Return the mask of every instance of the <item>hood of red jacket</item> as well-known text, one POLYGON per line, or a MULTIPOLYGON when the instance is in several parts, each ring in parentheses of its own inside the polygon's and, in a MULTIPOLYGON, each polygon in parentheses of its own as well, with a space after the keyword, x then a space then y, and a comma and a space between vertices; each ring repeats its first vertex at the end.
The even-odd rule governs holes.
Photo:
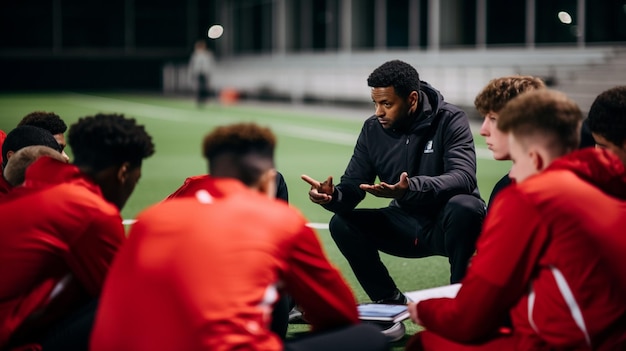
POLYGON ((606 193, 615 197, 622 199, 626 199, 626 173, 624 165, 618 157, 611 152, 605 149, 593 148, 584 148, 586 149, 577 150, 554 161, 548 168, 548 170, 557 170, 564 169, 575 173, 582 179, 594 185, 606 193))
POLYGON ((103 197, 100 187, 88 176, 79 170, 79 168, 72 164, 59 161, 49 157, 43 156, 34 162, 26 169, 25 176, 25 180, 23 184, 23 188, 32 189, 37 189, 49 186, 52 186, 63 183, 70 183, 79 184, 103 197))

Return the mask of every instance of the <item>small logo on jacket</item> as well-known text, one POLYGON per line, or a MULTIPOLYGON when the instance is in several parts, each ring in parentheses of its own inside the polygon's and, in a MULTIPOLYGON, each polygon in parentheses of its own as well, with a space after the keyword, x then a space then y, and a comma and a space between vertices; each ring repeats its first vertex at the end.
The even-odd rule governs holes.
POLYGON ((426 144, 424 151, 424 153, 432 153, 434 152, 433 147, 433 140, 429 140, 426 144))

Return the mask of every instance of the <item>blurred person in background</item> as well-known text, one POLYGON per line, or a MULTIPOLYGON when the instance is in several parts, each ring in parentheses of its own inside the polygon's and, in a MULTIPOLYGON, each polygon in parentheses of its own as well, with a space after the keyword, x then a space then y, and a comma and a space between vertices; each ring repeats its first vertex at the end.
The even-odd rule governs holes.
MULTIPOLYGON (((4 224, 0 236, 0 348, 7 349, 11 348, 54 350, 87 350, 96 304, 111 263, 120 246, 126 240, 120 212, 134 189, 141 175, 142 161, 154 153, 152 138, 136 121, 117 114, 99 114, 81 118, 71 126, 68 135, 74 158, 72 165, 43 156, 28 167, 23 185, 15 188, 0 200, 0 220, 4 224)), ((37 128, 28 125, 15 128, 37 128)))
POLYGON ((191 55, 188 67, 192 85, 195 91, 197 105, 200 107, 211 97, 212 88, 211 87, 211 76, 215 65, 213 53, 207 47, 206 41, 201 39, 201 40, 196 41, 192 55, 191 55))
POLYGON ((106 281, 91 340, 91 351, 170 350, 293 350, 306 351, 385 350, 389 347, 384 336, 371 326, 359 323, 354 295, 338 270, 329 261, 314 230, 310 228, 301 213, 283 201, 275 201, 276 185, 274 163, 275 136, 270 129, 251 123, 241 123, 216 128, 203 139, 203 156, 208 159, 209 170, 202 187, 191 196, 181 196, 161 202, 141 212, 130 230, 128 240, 120 251, 106 281), (299 301, 312 327, 312 332, 305 337, 284 340, 269 329, 274 302, 285 292, 299 301))
POLYGON ((38 127, 49 131, 57 141, 60 147, 60 151, 65 158, 69 161, 69 156, 65 153, 66 143, 64 134, 67 130, 67 126, 63 120, 56 114, 52 112, 39 111, 35 111, 24 116, 17 126, 28 125, 38 127))
POLYGON ((603 92, 597 96, 592 105, 588 114, 587 120, 589 128, 598 147, 605 148, 616 154, 626 166, 626 86, 617 86, 603 92))

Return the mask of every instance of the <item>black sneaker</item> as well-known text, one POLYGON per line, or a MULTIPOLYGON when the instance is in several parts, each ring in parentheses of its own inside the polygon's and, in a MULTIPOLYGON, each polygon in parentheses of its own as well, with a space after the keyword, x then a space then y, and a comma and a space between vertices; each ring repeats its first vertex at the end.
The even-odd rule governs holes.
POLYGON ((381 300, 374 301, 374 303, 381 304, 390 304, 405 305, 409 302, 407 298, 403 293, 398 290, 394 293, 394 294, 387 298, 379 299, 381 300))
POLYGON ((363 321, 361 322, 369 324, 374 325, 379 328, 382 334, 386 336, 388 342, 395 342, 401 340, 405 336, 406 330, 405 325, 401 322, 394 323, 390 322, 371 321, 363 321))

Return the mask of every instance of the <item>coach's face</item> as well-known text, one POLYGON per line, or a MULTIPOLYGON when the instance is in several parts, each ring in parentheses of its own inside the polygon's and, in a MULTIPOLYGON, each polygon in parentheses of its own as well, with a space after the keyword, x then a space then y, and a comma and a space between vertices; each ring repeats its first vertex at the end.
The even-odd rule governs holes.
POLYGON ((417 109, 418 103, 418 93, 414 91, 405 99, 397 95, 393 86, 387 87, 373 87, 371 90, 371 97, 375 107, 375 115, 383 128, 394 130, 398 129, 401 130, 408 125, 408 117, 417 109))

